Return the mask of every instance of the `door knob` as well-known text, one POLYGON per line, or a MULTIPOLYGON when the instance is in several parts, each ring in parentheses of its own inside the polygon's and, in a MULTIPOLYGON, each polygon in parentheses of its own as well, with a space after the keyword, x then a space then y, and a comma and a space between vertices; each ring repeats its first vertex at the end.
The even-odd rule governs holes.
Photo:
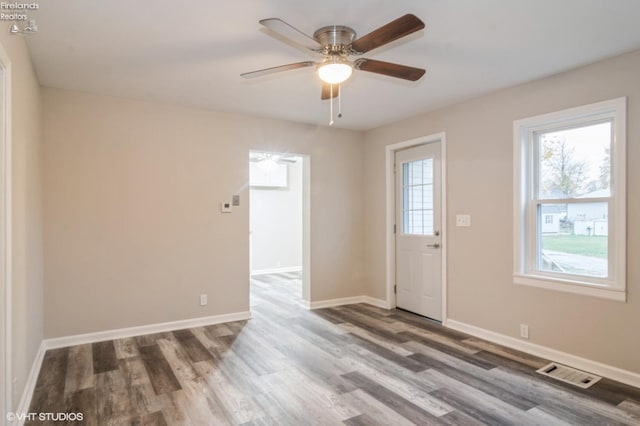
POLYGON ((426 247, 428 248, 432 248, 436 249, 440 247, 440 244, 436 243, 434 244, 427 244, 426 247))

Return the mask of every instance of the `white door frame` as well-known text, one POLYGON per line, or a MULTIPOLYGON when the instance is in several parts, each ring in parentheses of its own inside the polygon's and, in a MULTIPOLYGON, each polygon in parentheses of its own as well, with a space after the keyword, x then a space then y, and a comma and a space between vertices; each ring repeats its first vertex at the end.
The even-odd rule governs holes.
POLYGON ((0 413, 6 413, 12 409, 13 378, 12 371, 12 319, 11 270, 12 265, 11 248, 11 185, 11 157, 11 62, 4 48, 0 44, 0 183, 0 240, 0 281, 0 304, 4 311, 0 318, 0 380, 3 384, 0 388, 0 413))
POLYGON ((442 281, 442 324, 446 326, 447 318, 447 212, 446 149, 446 136, 445 131, 427 136, 385 146, 386 200, 386 268, 387 272, 386 281, 386 302, 388 307, 392 309, 396 307, 396 300, 394 289, 396 278, 396 263, 395 236, 394 227, 396 223, 396 189, 394 168, 396 151, 434 142, 441 142, 441 209, 442 281))

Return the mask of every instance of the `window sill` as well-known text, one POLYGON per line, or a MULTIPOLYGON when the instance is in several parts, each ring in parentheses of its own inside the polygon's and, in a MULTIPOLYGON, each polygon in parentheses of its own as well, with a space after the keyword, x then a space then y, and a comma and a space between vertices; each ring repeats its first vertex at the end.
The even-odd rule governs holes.
POLYGON ((609 288, 599 287, 572 281, 555 279, 547 277, 531 275, 514 274, 514 284, 523 285, 571 293, 617 301, 622 302, 626 302, 626 292, 609 288))

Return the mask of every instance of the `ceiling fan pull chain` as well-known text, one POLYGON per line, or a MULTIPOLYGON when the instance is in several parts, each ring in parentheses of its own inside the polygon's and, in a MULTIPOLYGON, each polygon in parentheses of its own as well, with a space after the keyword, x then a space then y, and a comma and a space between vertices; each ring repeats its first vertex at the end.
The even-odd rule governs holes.
POLYGON ((342 117, 341 108, 341 100, 342 92, 341 85, 339 82, 338 87, 338 113, 337 117, 340 118, 342 117))
POLYGON ((330 117, 329 126, 331 126, 334 124, 333 117, 333 101, 334 103, 333 94, 333 84, 330 84, 330 117))

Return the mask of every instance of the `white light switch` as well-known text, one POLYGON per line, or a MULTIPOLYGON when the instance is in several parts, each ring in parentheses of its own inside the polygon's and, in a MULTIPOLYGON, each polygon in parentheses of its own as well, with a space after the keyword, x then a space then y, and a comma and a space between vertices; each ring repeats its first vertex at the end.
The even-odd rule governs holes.
POLYGON ((456 226, 459 227, 470 227, 471 225, 471 220, 470 215, 466 214, 462 214, 464 215, 456 215, 456 226))
POLYGON ((231 213, 232 211, 231 203, 226 202, 222 202, 221 205, 221 212, 224 213, 231 213))

